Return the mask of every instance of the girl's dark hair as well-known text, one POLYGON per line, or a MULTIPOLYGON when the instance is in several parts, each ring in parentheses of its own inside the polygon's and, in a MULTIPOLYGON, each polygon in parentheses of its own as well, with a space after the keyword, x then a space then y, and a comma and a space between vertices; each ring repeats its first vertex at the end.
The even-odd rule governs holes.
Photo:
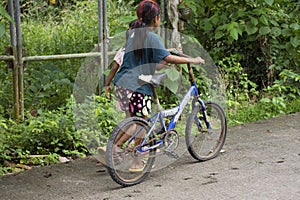
POLYGON ((155 17, 159 15, 160 14, 159 7, 159 6, 155 1, 151 0, 143 0, 139 5, 137 9, 137 13, 136 13, 139 20, 147 25, 149 25, 155 17))
POLYGON ((138 19, 134 19, 136 20, 131 21, 128 26, 128 28, 126 32, 126 42, 132 29, 136 28, 140 28, 137 26, 137 23, 138 19))
POLYGON ((137 15, 138 19, 135 23, 135 30, 133 44, 134 54, 136 58, 136 59, 140 59, 143 55, 144 51, 144 43, 148 29, 146 28, 152 23, 153 19, 159 15, 160 13, 159 6, 155 1, 151 0, 143 0, 138 6, 137 11, 137 15))

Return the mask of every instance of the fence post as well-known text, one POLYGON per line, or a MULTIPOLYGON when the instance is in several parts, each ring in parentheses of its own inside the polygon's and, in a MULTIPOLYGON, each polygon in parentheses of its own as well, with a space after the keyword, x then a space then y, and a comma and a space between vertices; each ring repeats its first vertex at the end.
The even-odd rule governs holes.
MULTIPOLYGON (((98 49, 101 53, 100 65, 99 68, 100 76, 104 74, 104 70, 108 67, 108 50, 107 43, 108 35, 107 16, 107 4, 106 0, 98 0, 98 49)), ((102 90, 102 85, 103 87, 105 80, 102 78, 104 77, 99 77, 99 94, 101 94, 102 90)))
POLYGON ((15 2, 15 13, 16 31, 17 51, 17 57, 18 73, 18 77, 19 91, 18 95, 19 99, 19 112, 21 116, 20 116, 22 121, 24 121, 24 74, 23 59, 22 40, 21 20, 20 13, 20 1, 18 0, 14 0, 15 2))
MULTIPOLYGON (((18 67, 16 59, 17 55, 17 49, 16 32, 16 28, 14 24, 15 23, 10 22, 10 34, 11 46, 12 54, 14 58, 12 61, 13 65, 13 87, 14 105, 14 117, 17 122, 19 121, 19 85, 18 80, 19 82, 18 76, 19 70, 18 72, 18 67)), ((9 0, 8 3, 8 10, 10 15, 14 22, 15 22, 14 5, 14 4, 13 0, 9 0)))
POLYGON ((105 31, 103 43, 104 43, 104 53, 103 51, 104 64, 103 69, 105 70, 108 65, 108 44, 109 32, 108 28, 107 13, 107 2, 108 1, 104 0, 103 9, 103 26, 105 30, 104 33, 105 31))

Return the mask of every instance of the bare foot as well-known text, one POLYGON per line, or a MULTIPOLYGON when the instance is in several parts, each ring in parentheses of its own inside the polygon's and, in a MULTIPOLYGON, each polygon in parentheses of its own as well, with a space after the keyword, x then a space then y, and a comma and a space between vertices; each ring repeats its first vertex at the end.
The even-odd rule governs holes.
POLYGON ((132 172, 142 172, 144 169, 145 165, 143 161, 139 159, 135 159, 132 163, 130 168, 129 171, 132 172))

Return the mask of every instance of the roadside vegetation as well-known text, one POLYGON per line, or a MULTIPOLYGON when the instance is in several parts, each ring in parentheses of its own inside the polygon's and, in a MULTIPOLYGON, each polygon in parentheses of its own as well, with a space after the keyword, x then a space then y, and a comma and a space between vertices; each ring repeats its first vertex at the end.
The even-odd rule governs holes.
MULTIPOLYGON (((299 20, 300 5, 299 1, 283 0, 247 0, 242 4, 238 1, 214 0, 204 1, 184 0, 184 4, 179 5, 190 9, 190 17, 185 23, 184 34, 191 35, 206 49, 214 60, 219 69, 226 87, 226 110, 230 126, 292 113, 300 111, 300 29, 299 20)), ((0 175, 24 169, 24 166, 45 165, 59 162, 59 156, 74 158, 85 156, 88 152, 82 140, 83 131, 91 135, 100 129, 107 137, 116 124, 113 108, 109 106, 109 101, 102 95, 94 96, 96 117, 96 123, 87 124, 80 132, 75 126, 73 108, 74 104, 73 89, 76 75, 83 61, 82 59, 71 59, 67 60, 32 62, 26 63, 24 86, 25 106, 25 122, 16 123, 13 116, 12 70, 8 68, 5 62, 0 62, 0 175)), ((90 52, 98 42, 97 11, 97 1, 91 0, 55 0, 29 1, 21 0, 21 10, 23 45, 26 50, 26 55, 44 55, 78 53, 90 52)), ((138 1, 128 0, 112 1, 108 0, 108 20, 110 36, 126 31, 128 22, 135 18, 135 7, 138 1)), ((5 11, 8 2, 4 0, 0 5, 0 48, 4 55, 6 46, 10 45, 9 28, 9 17, 5 11)), ((165 104, 171 103, 173 99, 167 99, 164 95, 166 91, 160 90, 159 96, 165 104)), ((85 112, 81 120, 89 122, 89 115, 85 112)), ((201 72, 195 71, 195 77, 202 77, 201 72)), ((81 108, 82 113, 86 110, 81 108)))

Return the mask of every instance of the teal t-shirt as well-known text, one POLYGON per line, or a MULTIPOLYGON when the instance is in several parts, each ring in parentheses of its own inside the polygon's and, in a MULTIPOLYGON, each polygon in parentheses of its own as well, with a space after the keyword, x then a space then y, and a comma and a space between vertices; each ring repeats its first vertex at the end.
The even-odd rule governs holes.
POLYGON ((132 91, 136 91, 148 95, 152 95, 152 89, 150 84, 141 84, 138 80, 139 75, 143 74, 146 75, 152 75, 155 73, 156 65, 162 61, 166 56, 170 55, 169 51, 165 48, 160 39, 155 33, 151 32, 147 32, 146 40, 140 42, 144 42, 144 53, 141 59, 136 59, 135 57, 133 47, 134 33, 134 29, 130 35, 126 44, 124 57, 123 62, 119 70, 116 74, 113 82, 117 85, 123 87, 132 91))

